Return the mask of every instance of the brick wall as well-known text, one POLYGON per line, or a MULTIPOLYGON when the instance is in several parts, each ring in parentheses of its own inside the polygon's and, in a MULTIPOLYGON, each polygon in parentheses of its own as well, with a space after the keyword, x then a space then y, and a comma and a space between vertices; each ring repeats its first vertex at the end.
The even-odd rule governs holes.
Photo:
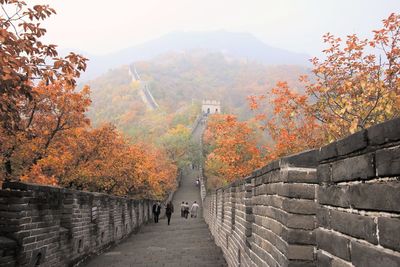
POLYGON ((388 267, 400 266, 400 126, 400 118, 370 128, 352 135, 347 138, 321 148, 319 153, 318 180, 319 184, 317 197, 319 205, 318 212, 318 228, 316 232, 318 262, 323 266, 383 266, 388 267))
POLYGON ((322 148, 279 159, 253 172, 249 177, 209 193, 204 200, 204 216, 217 244, 221 247, 229 266, 394 266, 400 266, 400 119, 395 119, 352 135, 322 148))
POLYGON ((316 206, 315 195, 317 183, 316 168, 316 151, 309 151, 304 153, 281 159, 253 172, 251 176, 243 180, 217 190, 206 197, 205 204, 205 218, 211 229, 217 243, 223 250, 227 261, 230 266, 305 266, 315 264, 315 236, 314 232, 316 220, 316 206), (215 205, 217 212, 213 211, 215 205))
POLYGON ((38 263, 44 266, 70 266, 81 261, 90 255, 98 252, 122 240, 152 218, 151 208, 154 201, 148 200, 135 200, 102 194, 71 190, 61 188, 18 183, 5 183, 0 191, 0 266, 34 266, 38 263))

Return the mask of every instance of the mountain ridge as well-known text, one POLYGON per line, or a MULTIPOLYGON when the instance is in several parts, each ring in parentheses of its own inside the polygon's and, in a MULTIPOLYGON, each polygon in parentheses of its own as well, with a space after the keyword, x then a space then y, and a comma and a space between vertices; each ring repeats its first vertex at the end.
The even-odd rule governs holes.
POLYGON ((108 70, 137 61, 150 60, 159 55, 171 52, 187 52, 194 50, 202 49, 211 52, 220 52, 230 57, 238 59, 254 61, 267 65, 298 65, 309 66, 309 55, 301 53, 293 52, 271 46, 263 42, 250 33, 241 32, 215 31, 209 32, 172 32, 155 39, 114 52, 103 55, 95 55, 85 54, 90 59, 87 70, 82 76, 81 81, 86 81, 95 78, 104 73, 108 70))

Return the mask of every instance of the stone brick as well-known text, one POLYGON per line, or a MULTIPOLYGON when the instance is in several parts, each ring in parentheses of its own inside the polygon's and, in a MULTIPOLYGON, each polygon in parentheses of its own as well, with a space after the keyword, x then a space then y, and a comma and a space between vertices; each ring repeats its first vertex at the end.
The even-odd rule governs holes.
POLYGON ((395 218, 379 217, 378 219, 379 239, 379 243, 384 247, 389 248, 393 250, 400 251, 400 218, 395 218))
POLYGON ((373 183, 358 184, 350 186, 349 190, 351 205, 359 209, 369 210, 386 211, 400 212, 400 183, 396 182, 386 182, 382 183, 378 183, 372 184, 373 183))
POLYGON ((276 170, 280 168, 280 160, 277 160, 273 161, 269 163, 261 168, 262 173, 264 174, 268 172, 270 172, 274 170, 276 170))
POLYGON ((349 181, 359 179, 367 179, 375 177, 374 158, 372 153, 368 154, 365 154, 333 162, 332 165, 332 181, 334 182, 349 181))
POLYGON ((390 267, 396 267, 400 266, 400 257, 397 255, 392 254, 394 253, 389 253, 380 248, 378 248, 362 244, 352 240, 351 245, 352 254, 351 261, 354 266, 373 267, 381 266, 390 267))
POLYGON ((316 214, 316 207, 317 203, 312 200, 289 199, 284 199, 283 201, 283 205, 282 206, 284 210, 291 213, 300 214, 316 214))
POLYGON ((336 258, 335 257, 332 261, 331 266, 334 267, 353 267, 353 264, 352 266, 351 262, 346 261, 336 258))
POLYGON ((280 163, 281 168, 284 167, 289 166, 298 167, 313 168, 317 166, 317 150, 307 150, 309 151, 304 151, 297 154, 296 154, 281 158, 280 163))
POLYGON ((336 145, 339 157, 340 156, 347 155, 354 152, 361 150, 367 147, 367 134, 366 130, 362 130, 347 137, 340 140, 338 140, 336 145))
POLYGON ((315 193, 316 189, 315 185, 309 184, 283 184, 282 189, 279 190, 279 195, 291 198, 310 199, 315 199, 315 193))
POLYGON ((327 183, 331 182, 331 174, 332 176, 331 168, 331 164, 329 163, 325 164, 322 164, 318 165, 317 169, 317 173, 318 183, 327 183))
POLYGON ((293 259, 298 260, 313 260, 314 258, 314 248, 313 246, 299 245, 289 245, 288 249, 287 258, 293 260, 293 259))
POLYGON ((323 228, 330 229, 331 227, 331 217, 330 219, 331 214, 329 213, 331 213, 330 209, 326 208, 325 209, 322 205, 321 207, 317 208, 317 214, 316 212, 317 222, 317 227, 321 227, 323 228))
POLYGON ((274 170, 267 173, 263 176, 263 182, 266 183, 274 183, 283 181, 283 177, 281 171, 279 170, 274 170))
POLYGON ((284 173, 280 181, 291 183, 309 183, 314 184, 318 183, 316 172, 316 168, 298 168, 291 167, 283 169, 280 171, 284 173))
POLYGON ((371 127, 367 129, 369 142, 372 145, 380 145, 389 142, 400 140, 400 118, 396 118, 396 119, 391 120, 371 127))
POLYGON ((379 177, 390 176, 399 176, 400 174, 400 146, 399 146, 392 148, 388 148, 376 151, 376 162, 377 174, 379 177))
POLYGON ((314 245, 316 244, 316 240, 315 231, 311 230, 293 229, 288 229, 285 234, 286 236, 285 238, 288 244, 299 244, 314 245))
POLYGON ((323 250, 329 252, 329 253, 345 260, 350 260, 350 239, 338 235, 333 232, 317 229, 316 231, 317 249, 323 250))
POLYGON ((304 261, 294 260, 290 260, 287 265, 287 267, 316 267, 316 263, 313 261, 304 261))
POLYGON ((371 243, 377 244, 377 232, 376 225, 374 221, 374 218, 350 213, 333 210, 331 212, 331 225, 332 229, 345 234, 358 238, 366 240, 371 243))
POLYGON ((286 225, 288 228, 292 228, 310 230, 315 229, 315 216, 308 215, 288 214, 286 225))
POLYGON ((341 186, 332 185, 330 186, 319 186, 317 191, 317 195, 318 203, 321 204, 325 204, 334 206, 345 207, 350 207, 350 201, 349 186, 345 185, 341 186))
POLYGON ((318 152, 318 156, 317 157, 319 162, 321 162, 329 159, 336 158, 338 155, 336 144, 336 142, 334 142, 320 148, 318 152))
POLYGON ((332 258, 329 256, 325 254, 320 250, 318 250, 317 253, 317 266, 329 267, 331 266, 332 258))

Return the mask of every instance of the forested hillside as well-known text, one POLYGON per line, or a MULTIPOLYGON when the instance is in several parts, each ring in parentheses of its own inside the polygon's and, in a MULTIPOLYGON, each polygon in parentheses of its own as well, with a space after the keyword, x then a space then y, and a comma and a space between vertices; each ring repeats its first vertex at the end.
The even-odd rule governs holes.
POLYGON ((266 66, 252 61, 239 60, 228 57, 222 53, 208 53, 204 51, 193 51, 189 53, 171 53, 162 55, 150 61, 143 61, 134 63, 143 80, 150 81, 152 94, 160 106, 160 112, 147 112, 145 107, 137 93, 137 88, 131 83, 127 66, 122 66, 117 69, 113 70, 90 82, 93 102, 89 114, 95 124, 105 121, 111 121, 130 135, 135 136, 144 132, 157 132, 162 128, 167 129, 166 124, 189 123, 198 111, 201 100, 206 99, 212 99, 221 100, 224 112, 238 114, 240 118, 247 118, 251 115, 246 98, 250 95, 258 95, 273 87, 281 79, 287 80, 295 88, 299 85, 297 77, 308 72, 306 67, 291 65, 266 66))

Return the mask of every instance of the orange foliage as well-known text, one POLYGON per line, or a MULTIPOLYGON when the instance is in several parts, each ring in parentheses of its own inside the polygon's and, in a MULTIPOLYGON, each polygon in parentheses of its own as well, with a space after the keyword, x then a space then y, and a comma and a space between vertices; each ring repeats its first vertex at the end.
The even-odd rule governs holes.
MULTIPOLYGON (((291 90, 286 82, 279 82, 276 87, 271 90, 272 96, 269 100, 268 104, 272 105, 272 116, 268 117, 263 111, 254 118, 258 121, 263 122, 261 129, 266 130, 272 139, 274 143, 265 146, 266 152, 266 160, 271 161, 283 156, 301 151, 318 147, 322 143, 323 137, 323 130, 315 118, 308 112, 310 107, 307 97, 291 90)), ((261 107, 260 101, 264 101, 265 95, 258 97, 250 97, 250 105, 253 110, 260 111, 261 107)))
POLYGON ((47 84, 52 83, 56 80, 73 87, 76 82, 75 80, 86 67, 86 59, 78 55, 71 53, 64 58, 59 58, 56 50, 56 46, 51 44, 45 44, 40 40, 47 31, 40 27, 40 22, 55 14, 55 10, 46 5, 36 5, 32 7, 28 7, 24 1, 16 0, 10 1, 0 0, 2 8, 2 13, 0 17, 0 41, 1 45, 0 54, 0 122, 6 130, 14 130, 19 120, 18 103, 21 98, 31 99, 33 85, 32 80, 36 79, 45 81, 47 84))
MULTIPOLYGON (((72 53, 64 59, 57 57, 57 52, 54 45, 45 45, 39 40, 46 31, 40 25, 32 22, 43 20, 56 12, 48 6, 37 5, 29 9, 24 2, 18 0, 8 1, 0 0, 4 14, 0 18, 0 120, 0 183, 4 180, 21 180, 27 182, 56 185, 129 196, 161 198, 175 187, 177 168, 168 158, 165 152, 148 144, 138 143, 132 144, 111 125, 104 125, 98 128, 90 128, 90 121, 85 115, 91 102, 89 95, 89 88, 85 87, 79 91, 75 87, 76 79, 86 67, 85 58, 72 53), (12 14, 8 14, 6 10, 17 10, 12 14), (46 59, 52 59, 52 63, 48 65, 46 59)), ((136 114, 132 113, 125 120, 129 120, 136 114)))
POLYGON ((262 128, 267 130, 273 140, 273 144, 268 147, 269 153, 267 158, 271 159, 303 150, 320 146, 326 143, 346 136, 357 131, 400 115, 400 41, 400 15, 392 14, 383 21, 383 29, 373 31, 374 38, 361 40, 354 34, 348 36, 343 45, 341 38, 337 38, 328 33, 324 37, 324 41, 329 47, 323 51, 327 58, 323 61, 316 58, 311 60, 314 66, 313 72, 316 76, 309 80, 306 76, 299 77, 306 89, 305 94, 299 94, 288 87, 287 83, 283 82, 278 83, 276 88, 272 90, 272 94, 269 102, 273 107, 272 115, 262 109, 266 96, 256 97, 250 97, 249 102, 251 108, 259 113, 255 118, 263 123, 262 128))
POLYGON ((216 187, 243 177, 251 173, 251 171, 261 166, 263 162, 261 152, 257 146, 255 131, 245 122, 239 122, 235 116, 231 115, 212 115, 209 119, 206 130, 204 134, 204 142, 211 150, 206 160, 206 171, 209 179, 212 179, 216 176, 218 181, 212 186, 216 187))
MULTIPOLYGON (((32 89, 32 99, 28 100, 24 98, 20 99, 17 103, 19 110, 19 119, 17 124, 15 124, 15 130, 0 128, 0 140, 2 140, 0 147, 4 169, 1 175, 13 179, 18 179, 18 177, 32 171, 32 166, 42 159, 46 157, 54 150, 66 145, 64 141, 65 136, 69 135, 75 128, 83 127, 89 125, 89 120, 84 116, 90 103, 89 94, 89 90, 86 86, 81 92, 76 92, 74 87, 66 85, 61 82, 56 82, 46 86, 43 82, 32 89)), ((42 177, 40 180, 45 183, 42 177)))
POLYGON ((107 124, 95 129, 79 128, 66 137, 67 146, 59 146, 46 157, 38 162, 41 171, 40 175, 30 172, 23 178, 27 181, 38 182, 38 177, 47 176, 50 180, 57 176, 57 184, 67 187, 124 195, 139 197, 153 197, 160 198, 175 187, 175 179, 177 170, 176 166, 171 163, 163 152, 149 145, 139 143, 131 144, 111 125, 107 124))

